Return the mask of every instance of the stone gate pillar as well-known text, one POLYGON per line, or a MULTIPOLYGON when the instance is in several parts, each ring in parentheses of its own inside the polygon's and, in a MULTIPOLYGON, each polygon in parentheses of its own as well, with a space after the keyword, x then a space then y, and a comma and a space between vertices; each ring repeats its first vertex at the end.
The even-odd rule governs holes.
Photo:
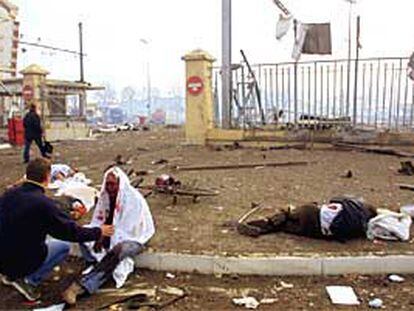
POLYGON ((215 59, 205 51, 199 50, 194 50, 183 57, 183 59, 186 63, 186 112, 185 131, 186 141, 188 144, 199 145, 204 145, 206 142, 208 130, 214 128, 214 109, 212 83, 212 66, 215 59))
POLYGON ((47 121, 50 114, 48 104, 46 93, 46 76, 50 73, 38 65, 33 64, 19 72, 23 75, 23 83, 22 87, 23 97, 25 100, 25 108, 27 108, 32 104, 36 105, 39 111, 42 118, 43 122, 47 121))

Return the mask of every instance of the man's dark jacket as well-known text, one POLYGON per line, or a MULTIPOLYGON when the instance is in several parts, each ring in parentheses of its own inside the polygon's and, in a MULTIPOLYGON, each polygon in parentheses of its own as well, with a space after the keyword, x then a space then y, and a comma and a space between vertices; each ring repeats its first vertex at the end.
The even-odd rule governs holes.
POLYGON ((26 140, 38 139, 42 137, 42 133, 41 120, 39 116, 35 111, 31 110, 25 116, 23 120, 24 129, 25 131, 25 136, 26 140))
POLYGON ((364 204, 364 203, 354 198, 338 197, 330 200, 331 203, 338 203, 342 205, 342 210, 338 214, 333 220, 330 226, 330 229, 333 235, 334 239, 344 242, 344 241, 352 239, 366 236, 366 232, 369 220, 374 216, 364 204))
POLYGON ((24 184, 6 192, 0 199, 0 273, 1 273, 13 279, 20 278, 29 275, 37 270, 43 263, 47 256, 46 236, 49 235, 57 239, 73 242, 85 242, 98 240, 101 236, 101 228, 84 228, 79 226, 62 211, 58 209, 53 201, 44 195, 44 188, 31 183, 24 183, 24 184))

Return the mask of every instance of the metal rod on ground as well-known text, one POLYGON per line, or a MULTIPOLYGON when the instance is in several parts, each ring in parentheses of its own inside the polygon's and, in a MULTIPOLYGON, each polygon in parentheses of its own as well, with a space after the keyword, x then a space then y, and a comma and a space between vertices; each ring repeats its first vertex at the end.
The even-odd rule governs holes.
POLYGON ((414 185, 404 184, 396 184, 400 189, 405 190, 409 190, 414 191, 414 185))
POLYGON ((194 166, 191 166, 183 167, 177 166, 175 169, 179 171, 190 171, 211 170, 215 170, 238 169, 250 168, 263 167, 274 167, 297 166, 303 166, 308 165, 313 163, 315 162, 311 162, 299 161, 297 162, 289 162, 267 163, 253 163, 241 164, 219 165, 194 166))
POLYGON ((238 221, 239 224, 243 222, 248 219, 248 218, 259 210, 263 207, 263 204, 261 203, 259 204, 249 211, 240 217, 238 221))
POLYGON ((341 149, 348 150, 355 150, 364 152, 381 154, 386 155, 391 155, 401 157, 414 158, 414 153, 411 153, 388 148, 384 148, 366 147, 353 144, 343 143, 334 143, 333 146, 341 149))

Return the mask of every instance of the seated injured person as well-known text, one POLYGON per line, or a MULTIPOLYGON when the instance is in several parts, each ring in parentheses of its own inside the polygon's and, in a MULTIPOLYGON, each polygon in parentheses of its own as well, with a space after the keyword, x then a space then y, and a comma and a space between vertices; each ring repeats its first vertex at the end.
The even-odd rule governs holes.
POLYGON ((329 203, 320 205, 313 203, 306 204, 293 209, 283 210, 270 217, 239 224, 237 229, 240 234, 255 237, 265 234, 277 232, 281 232, 318 239, 328 239, 343 242, 356 238, 365 237, 369 220, 377 215, 375 208, 359 199, 348 197, 337 197, 330 200, 329 203))
POLYGON ((94 243, 80 244, 82 254, 85 260, 92 265, 92 269, 68 287, 63 294, 63 299, 70 305, 76 304, 77 296, 84 294, 90 295, 96 292, 101 286, 112 278, 115 282, 117 288, 122 287, 134 267, 133 257, 143 251, 144 245, 148 242, 155 232, 153 220, 148 204, 141 194, 132 186, 126 174, 119 167, 112 167, 106 171, 99 199, 94 212, 92 220, 89 226, 99 226, 103 224, 110 224, 114 226, 114 235, 110 238, 103 238, 94 243))

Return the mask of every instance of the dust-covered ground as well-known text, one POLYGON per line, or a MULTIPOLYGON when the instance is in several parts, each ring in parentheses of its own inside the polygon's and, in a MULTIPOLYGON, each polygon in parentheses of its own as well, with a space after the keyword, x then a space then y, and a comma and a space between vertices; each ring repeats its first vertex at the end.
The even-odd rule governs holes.
MULTIPOLYGON (((379 207, 397 210, 401 206, 413 202, 413 192, 397 189, 396 183, 414 183, 413 177, 398 175, 401 158, 357 152, 336 151, 327 147, 322 150, 272 150, 220 148, 185 146, 182 129, 156 129, 148 132, 126 132, 107 135, 91 141, 68 141, 55 144, 55 162, 64 162, 77 167, 93 179, 95 187, 100 187, 103 171, 119 154, 131 162, 124 169, 149 170, 154 172, 145 177, 144 185, 152 185, 155 177, 163 173, 171 174, 185 183, 219 190, 220 194, 215 197, 203 198, 197 203, 193 203, 191 198, 179 197, 176 206, 170 196, 155 195, 148 199, 156 223, 157 231, 149 246, 149 251, 173 251, 185 253, 209 253, 233 255, 284 254, 298 254, 311 257, 316 254, 412 253, 412 243, 374 243, 363 239, 343 244, 291 236, 283 234, 273 234, 254 239, 238 235, 234 230, 222 225, 230 220, 235 220, 251 209, 251 202, 263 202, 266 208, 254 217, 273 213, 279 208, 311 201, 326 200, 335 195, 348 194, 359 196, 379 207), (274 162, 309 161, 310 165, 276 168, 259 168, 208 171, 175 171, 172 166, 274 162), (151 164, 160 159, 168 159, 168 164, 151 164), (354 173, 352 178, 342 177, 349 169, 354 173)), ((349 276, 329 278, 313 277, 297 278, 221 277, 179 274, 173 279, 167 279, 164 273, 145 271, 131 277, 126 289, 164 287, 168 285, 186 289, 189 293, 188 297, 165 309, 168 310, 233 310, 231 298, 251 295, 257 298, 276 298, 273 304, 259 306, 260 310, 330 310, 334 309, 325 292, 325 285, 352 285, 363 302, 360 307, 338 309, 351 310, 368 310, 367 301, 374 296, 384 300, 385 307, 390 310, 414 310, 412 276, 408 276, 403 284, 388 283, 386 276, 349 276), (292 289, 280 289, 281 280, 294 285, 292 289)), ((3 177, 0 181, 0 187, 4 188, 22 176, 24 172, 20 148, 0 150, 0 167, 3 177)), ((73 259, 61 269, 62 276, 54 275, 43 287, 45 304, 57 302, 61 290, 80 269, 82 265, 73 264, 73 259)), ((77 308, 84 309, 95 309, 116 301, 119 293, 109 290, 103 295, 81 300, 77 308)), ((27 308, 18 294, 6 287, 0 285, 1 309, 18 309, 27 308)), ((162 301, 171 297, 159 294, 162 301)))
MULTIPOLYGON (((144 185, 152 185, 155 177, 163 173, 171 174, 184 183, 219 190, 220 194, 215 197, 202 198, 195 204, 190 197, 179 197, 175 206, 172 197, 164 195, 150 196, 149 203, 157 225, 157 233, 150 243, 150 250, 196 253, 249 254, 263 253, 267 254, 364 253, 391 253, 412 252, 412 243, 374 243, 363 240, 352 241, 344 244, 314 240, 282 234, 273 234, 254 239, 238 235, 233 229, 222 226, 226 222, 237 219, 251 209, 251 202, 264 203, 264 209, 252 218, 273 213, 279 208, 308 202, 326 200, 333 196, 345 194, 359 196, 379 207, 398 210, 401 205, 413 203, 413 193, 396 187, 396 183, 414 183, 414 177, 398 175, 401 159, 397 157, 357 152, 338 151, 328 148, 321 150, 273 150, 221 148, 186 146, 182 129, 156 129, 146 132, 124 132, 106 135, 92 141, 68 141, 55 144, 55 162, 65 162, 77 167, 94 181, 94 185, 100 187, 103 171, 119 154, 131 162, 124 169, 149 170, 154 172, 145 177, 144 185), (309 161, 310 165, 285 167, 202 171, 175 171, 172 166, 276 162, 309 161), (342 177, 349 169, 353 172, 353 178, 342 177), (151 164, 160 159, 168 160, 167 164, 151 164)), ((0 169, 3 174, 0 187, 4 187, 23 175, 24 169, 22 162, 21 149, 0 150, 0 169)), ((37 153, 33 145, 32 150, 37 153)))
MULTIPOLYGON (((263 299, 271 299, 270 304, 261 304, 257 310, 369 310, 368 302, 375 298, 381 299, 386 310, 414 310, 413 286, 414 276, 403 276, 406 280, 401 283, 391 283, 386 275, 378 276, 350 275, 337 277, 243 277, 235 275, 229 276, 206 276, 194 274, 174 273, 170 274, 141 270, 130 276, 126 285, 121 289, 116 291, 111 283, 94 296, 80 298, 73 309, 80 310, 97 310, 102 308, 108 310, 130 310, 128 302, 118 303, 120 299, 142 292, 155 295, 148 297, 150 301, 162 304, 178 297, 176 292, 181 290, 187 293, 186 297, 162 309, 164 310, 247 310, 243 307, 233 305, 232 299, 247 296, 253 297, 259 301, 263 299), (325 287, 334 285, 352 286, 360 302, 359 306, 346 307, 333 305, 327 295, 325 287), (168 295, 164 290, 174 289, 168 295)), ((0 310, 16 310, 47 306, 60 303, 60 293, 80 271, 82 266, 78 259, 70 259, 59 271, 54 273, 42 286, 43 297, 39 305, 28 305, 18 293, 9 287, 0 285, 0 310), (66 274, 66 278, 61 277, 66 274)), ((140 308, 140 310, 155 310, 150 308, 140 308)))

